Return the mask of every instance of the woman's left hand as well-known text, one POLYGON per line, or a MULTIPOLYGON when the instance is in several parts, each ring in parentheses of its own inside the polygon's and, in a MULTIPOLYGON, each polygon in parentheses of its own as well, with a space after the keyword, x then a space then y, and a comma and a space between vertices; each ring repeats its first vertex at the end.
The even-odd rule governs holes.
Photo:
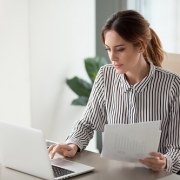
POLYGON ((145 165, 152 169, 152 170, 156 171, 160 171, 166 168, 166 162, 167 164, 166 159, 166 157, 162 154, 158 152, 152 152, 151 151, 150 156, 152 156, 147 158, 141 159, 138 161, 145 165))

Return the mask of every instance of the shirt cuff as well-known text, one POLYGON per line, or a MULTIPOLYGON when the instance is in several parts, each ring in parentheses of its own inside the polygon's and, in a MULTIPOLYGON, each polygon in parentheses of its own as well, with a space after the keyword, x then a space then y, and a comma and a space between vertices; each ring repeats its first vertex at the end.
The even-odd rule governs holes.
POLYGON ((83 145, 82 144, 78 139, 74 138, 72 139, 67 139, 65 143, 68 144, 76 144, 77 145, 79 149, 78 148, 78 152, 83 150, 83 145))
POLYGON ((171 157, 167 156, 169 155, 164 155, 166 158, 166 169, 164 169, 168 172, 172 172, 172 161, 171 157))

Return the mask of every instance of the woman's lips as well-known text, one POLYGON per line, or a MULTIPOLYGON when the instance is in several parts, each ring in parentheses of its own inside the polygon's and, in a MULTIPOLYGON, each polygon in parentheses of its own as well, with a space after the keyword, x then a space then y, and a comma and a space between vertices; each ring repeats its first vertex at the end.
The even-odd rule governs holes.
POLYGON ((123 66, 123 64, 119 64, 121 65, 114 65, 114 68, 119 68, 123 66))

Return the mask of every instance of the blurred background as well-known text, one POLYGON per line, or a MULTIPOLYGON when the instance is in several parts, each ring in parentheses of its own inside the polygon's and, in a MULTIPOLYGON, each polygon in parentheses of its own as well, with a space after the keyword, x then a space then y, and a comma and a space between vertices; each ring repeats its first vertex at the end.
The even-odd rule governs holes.
MULTIPOLYGON (((74 76, 78 76, 90 82, 84 67, 84 59, 88 57, 93 57, 98 56, 108 58, 106 53, 101 43, 100 34, 101 28, 108 17, 119 10, 132 9, 139 11, 149 22, 160 38, 162 42, 164 50, 171 53, 180 53, 180 11, 177 10, 180 5, 180 0, 87 0, 0 0, 0 119, 15 123, 40 129, 44 132, 46 139, 60 142, 64 142, 67 136, 71 131, 76 120, 82 117, 85 107, 83 106, 75 106, 71 105, 71 101, 77 97, 66 84, 66 79, 74 76)), ((97 152, 96 139, 96 132, 94 137, 87 148, 92 151, 97 152)))

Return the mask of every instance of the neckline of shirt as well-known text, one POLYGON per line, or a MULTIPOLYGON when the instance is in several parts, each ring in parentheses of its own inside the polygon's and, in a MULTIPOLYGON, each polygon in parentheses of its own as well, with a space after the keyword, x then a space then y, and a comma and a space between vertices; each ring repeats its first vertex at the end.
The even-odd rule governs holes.
POLYGON ((124 74, 120 74, 120 78, 121 84, 122 87, 124 92, 126 92, 133 89, 134 90, 139 93, 142 92, 143 89, 145 88, 149 81, 153 76, 155 71, 155 67, 153 63, 149 61, 148 61, 150 65, 150 70, 148 74, 144 79, 139 82, 132 86, 133 85, 130 85, 126 79, 124 74))

